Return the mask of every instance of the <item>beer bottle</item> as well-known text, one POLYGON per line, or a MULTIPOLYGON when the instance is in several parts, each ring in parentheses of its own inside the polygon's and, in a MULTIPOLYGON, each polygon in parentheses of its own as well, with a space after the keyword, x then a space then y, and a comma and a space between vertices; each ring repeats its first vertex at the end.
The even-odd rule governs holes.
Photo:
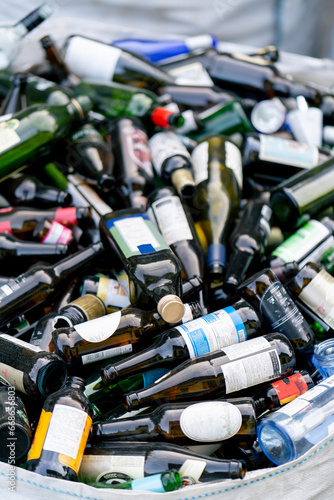
POLYGON ((181 293, 181 266, 179 261, 150 220, 142 211, 136 208, 128 208, 104 215, 100 220, 101 239, 105 247, 113 256, 113 267, 118 280, 121 273, 124 277, 121 284, 128 295, 133 306, 147 310, 152 310, 154 306, 165 321, 175 323, 179 321, 184 315, 184 306, 180 297, 181 293))
POLYGON ((101 375, 105 384, 113 383, 154 368, 166 368, 171 369, 179 365, 185 360, 194 359, 206 354, 221 350, 227 346, 243 342, 261 334, 261 325, 255 310, 242 300, 231 306, 194 320, 190 321, 183 325, 172 328, 162 334, 146 349, 137 354, 101 369, 101 375))
POLYGON ((70 377, 64 388, 51 395, 45 400, 32 445, 27 460, 26 469, 41 475, 76 481, 78 472, 88 437, 92 421, 92 409, 84 393, 84 380, 78 377, 70 377))
POLYGON ((106 308, 104 302, 97 296, 90 294, 81 296, 60 308, 53 321, 53 327, 57 329, 64 327, 69 327, 104 316, 106 313, 106 308))
MULTIPOLYGON (((156 311, 146 311, 129 307, 102 317, 66 328, 56 328, 52 333, 53 340, 56 352, 64 358, 69 365, 78 366, 136 351, 144 344, 151 339, 153 335, 166 329, 169 323, 164 320, 156 311)), ((184 321, 197 317, 201 314, 200 306, 195 303, 187 305, 184 321)))
POLYGON ((243 478, 247 469, 243 461, 217 459, 191 451, 183 447, 169 443, 121 442, 110 442, 102 441, 97 444, 86 448, 79 471, 78 479, 87 482, 117 482, 145 477, 149 475, 160 473, 171 468, 179 469, 187 459, 205 462, 205 467, 200 477, 200 482, 205 482, 230 478, 231 479, 243 478))
POLYGON ((47 352, 20 339, 4 334, 0 334, 0 356, 1 376, 9 384, 19 391, 32 397, 45 397, 63 387, 67 374, 66 366, 63 360, 57 355, 53 353, 47 352))
POLYGON ((81 81, 77 76, 70 72, 67 66, 61 53, 51 36, 47 35, 42 37, 40 41, 43 48, 45 52, 45 55, 51 67, 51 79, 49 74, 47 78, 55 81, 63 86, 67 87, 71 87, 79 83, 81 81))
POLYGON ((25 312, 52 296, 56 291, 61 282, 70 276, 74 276, 76 272, 92 261, 96 256, 100 254, 103 248, 101 243, 96 243, 74 254, 69 256, 53 265, 39 265, 15 278, 11 278, 7 283, 0 288, 0 296, 1 300, 0 307, 0 325, 4 326, 14 317, 25 312))
POLYGON ((20 240, 10 234, 0 234, 0 260, 16 257, 35 257, 39 256, 42 257, 62 255, 66 255, 68 250, 67 244, 59 243, 51 244, 53 243, 44 244, 20 240))
POLYGON ((278 333, 271 333, 242 343, 228 346, 209 354, 185 361, 150 386, 137 392, 129 393, 125 399, 125 406, 128 412, 138 408, 170 402, 181 402, 225 396, 243 389, 257 385, 292 374, 295 367, 295 355, 291 344, 285 335, 278 333))
POLYGON ((167 185, 173 185, 181 197, 186 198, 192 198, 195 193, 195 182, 193 176, 193 167, 191 158, 186 148, 182 143, 178 136, 173 131, 162 131, 153 135, 149 141, 153 165, 157 173, 167 185))

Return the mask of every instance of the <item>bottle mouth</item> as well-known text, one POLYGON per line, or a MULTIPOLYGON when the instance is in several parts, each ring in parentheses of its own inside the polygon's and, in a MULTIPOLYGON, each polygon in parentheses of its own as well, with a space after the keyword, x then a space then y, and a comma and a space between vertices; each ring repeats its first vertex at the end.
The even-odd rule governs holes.
POLYGON ((66 364, 59 357, 59 361, 57 360, 43 367, 39 373, 37 383, 40 394, 45 397, 63 388, 65 385, 67 378, 67 371, 66 364))
POLYGON ((259 445, 267 457, 276 465, 281 465, 295 459, 296 457, 296 453, 294 445, 289 436, 282 428, 278 428, 273 422, 264 422, 265 423, 259 425, 258 434, 259 445))
POLYGON ((314 365, 324 377, 328 377, 334 374, 334 339, 328 339, 314 346, 314 353, 312 359, 314 365))

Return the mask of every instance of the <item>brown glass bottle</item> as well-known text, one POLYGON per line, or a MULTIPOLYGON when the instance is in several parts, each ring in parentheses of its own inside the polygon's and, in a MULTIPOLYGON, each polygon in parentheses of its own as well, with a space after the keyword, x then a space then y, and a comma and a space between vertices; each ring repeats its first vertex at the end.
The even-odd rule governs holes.
POLYGON ((20 205, 26 205, 30 207, 36 206, 37 208, 46 207, 67 206, 71 204, 72 200, 72 196, 68 193, 52 186, 46 185, 40 181, 37 177, 29 175, 17 174, 3 180, 0 186, 1 192, 5 194, 7 199, 13 206, 20 205))
POLYGON ((131 117, 124 117, 115 121, 110 128, 112 149, 115 156, 114 174, 115 180, 115 188, 114 195, 121 204, 125 207, 136 207, 145 210, 147 202, 147 196, 153 188, 154 176, 150 150, 148 144, 148 137, 145 129, 143 125, 138 119, 131 117))
POLYGON ((126 396, 125 405, 127 411, 138 408, 170 402, 184 402, 192 400, 202 400, 214 397, 223 397, 231 393, 275 379, 292 374, 295 367, 295 357, 293 349, 289 341, 285 335, 278 333, 271 333, 240 344, 226 347, 219 351, 194 359, 186 361, 174 369, 150 386, 140 391, 131 393, 126 396))
POLYGON ((52 70, 50 75, 48 75, 48 79, 54 80, 55 82, 59 83, 63 86, 70 87, 79 83, 80 83, 80 79, 77 76, 70 72, 59 49, 55 44, 54 40, 48 35, 42 37, 40 41, 43 48, 45 52, 45 56, 50 64, 52 70))
POLYGON ((181 266, 179 261, 150 220, 147 215, 137 208, 128 208, 102 216, 99 224, 102 242, 112 259, 113 270, 129 297, 132 306, 151 311, 155 306, 164 320, 174 324, 184 316, 184 306, 180 297, 182 293, 181 266))
POLYGON ((15 208, 10 208, 0 209, 0 231, 3 233, 9 233, 14 235, 23 239, 31 234, 35 228, 36 224, 43 219, 50 219, 67 226, 78 225, 83 229, 92 226, 91 209, 84 207, 72 207, 53 209, 33 209, 22 207, 17 207, 15 208))
POLYGON ((325 323, 327 334, 334 334, 334 318, 333 307, 334 285, 334 280, 333 276, 320 266, 312 262, 307 262, 299 271, 286 285, 290 294, 299 306, 301 310, 313 319, 321 323, 325 323))
MULTIPOLYGON (((85 365, 100 360, 117 356, 126 353, 130 353, 139 349, 156 334, 167 329, 169 325, 157 312, 151 311, 150 312, 130 307, 84 323, 70 328, 58 328, 53 331, 52 336, 56 352, 65 359, 68 365, 85 365)), ((201 312, 199 305, 195 303, 186 306, 188 314, 185 320, 199 316, 201 312)))
POLYGON ((243 442, 247 441, 251 444, 256 440, 256 422, 254 402, 251 398, 237 398, 233 399, 220 400, 197 403, 178 403, 164 404, 150 413, 126 418, 112 420, 104 422, 97 422, 91 427, 91 440, 136 441, 166 440, 172 443, 185 446, 190 446, 197 443, 218 442, 231 438, 234 442, 243 442))
POLYGON ((267 384, 254 394, 253 397, 257 415, 258 415, 267 410, 273 410, 281 407, 307 391, 314 386, 314 382, 306 370, 302 370, 299 372, 295 372, 294 374, 271 383, 267 384))
POLYGON ((180 261, 183 273, 183 279, 188 279, 194 276, 204 277, 204 252, 199 241, 188 207, 183 204, 173 188, 165 187, 154 191, 149 195, 148 200, 149 207, 148 214, 152 221, 156 223, 165 241, 171 248, 180 261))
POLYGON ((53 324, 54 328, 72 327, 72 326, 104 316, 106 313, 106 308, 104 302, 97 296, 90 294, 86 294, 72 301, 59 309, 57 314, 54 319, 53 324))
POLYGON ((47 266, 43 265, 37 266, 15 278, 11 279, 4 285, 0 289, 0 325, 3 326, 16 316, 27 311, 56 293, 61 282, 67 278, 73 276, 87 264, 91 262, 95 257, 101 253, 103 247, 101 243, 96 243, 58 262, 54 265, 47 266))
POLYGON ((88 437, 92 421, 92 409, 84 393, 84 380, 78 377, 70 377, 65 387, 48 397, 45 401, 26 464, 26 469, 42 475, 76 481, 78 472, 88 437))
POLYGON ((42 257, 62 255, 66 255, 68 248, 67 244, 59 243, 43 245, 44 244, 28 241, 24 241, 17 238, 10 234, 0 234, 0 261, 12 257, 42 257))
POLYGON ((240 294, 249 302, 263 319, 264 327, 267 331, 277 331, 287 336, 291 342, 296 354, 298 368, 307 368, 307 364, 313 354, 314 340, 314 334, 303 316, 283 285, 279 281, 273 271, 268 268, 257 273, 241 284, 238 289, 240 294))
POLYGON ((217 459, 191 451, 183 447, 169 443, 129 442, 112 442, 103 441, 86 448, 79 472, 79 479, 88 482, 96 481, 105 482, 114 480, 118 482, 134 478, 134 465, 136 470, 136 477, 143 477, 175 468, 179 469, 187 459, 205 462, 205 467, 200 478, 200 482, 205 482, 230 478, 231 479, 244 478, 246 469, 244 461, 217 459))
POLYGON ((19 391, 33 397, 45 397, 61 388, 64 384, 67 376, 66 366, 64 362, 58 355, 44 351, 39 348, 19 339, 10 336, 5 334, 0 334, 0 357, 1 375, 9 384, 13 386, 19 391))
POLYGON ((241 342, 261 334, 261 324, 253 308, 242 300, 232 306, 214 312, 180 326, 173 327, 160 335, 148 348, 129 358, 120 361, 113 365, 109 365, 101 370, 101 377, 105 384, 113 383, 139 373, 157 368, 165 368, 172 369, 179 365, 185 360, 197 358, 200 356, 220 350, 227 346, 241 342))

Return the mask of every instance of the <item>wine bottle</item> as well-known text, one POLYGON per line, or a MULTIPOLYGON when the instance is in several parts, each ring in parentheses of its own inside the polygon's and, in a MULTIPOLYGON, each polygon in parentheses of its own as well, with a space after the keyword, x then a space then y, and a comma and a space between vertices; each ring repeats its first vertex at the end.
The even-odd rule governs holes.
POLYGON ((181 293, 181 266, 179 261, 163 239, 159 232, 145 214, 136 208, 128 208, 102 216, 100 222, 101 239, 106 249, 110 251, 113 256, 113 267, 117 278, 122 272, 125 280, 120 282, 128 294, 132 305, 147 310, 152 310, 155 306, 164 320, 173 323, 177 322, 184 316, 184 306, 180 297, 181 293))
POLYGON ((53 265, 48 266, 42 265, 36 267, 20 275, 16 278, 11 279, 4 285, 0 289, 0 325, 3 326, 14 317, 32 308, 45 300, 57 291, 57 286, 68 277, 72 276, 101 253, 103 247, 101 243, 96 243, 74 254, 69 256, 53 265))
POLYGON ((271 383, 265 384, 260 391, 253 395, 254 405, 255 405, 257 416, 267 410, 274 410, 286 404, 307 391, 314 386, 314 382, 306 370, 302 370, 299 372, 295 372, 294 374, 271 383))
POLYGON ((106 308, 104 302, 97 296, 90 294, 81 296, 60 308, 53 321, 53 327, 56 329, 64 327, 72 327, 81 323, 102 317, 106 314, 106 308))
POLYGON ((243 161, 244 171, 245 175, 250 176, 263 185, 273 186, 292 176, 299 172, 308 170, 325 161, 330 157, 330 150, 326 148, 320 148, 277 136, 264 134, 248 133, 245 137, 242 148, 243 161))
POLYGON ((146 440, 144 441, 163 440, 179 445, 190 446, 199 443, 218 442, 231 439, 235 442, 247 441, 251 444, 256 440, 256 420, 254 404, 252 398, 236 398, 222 401, 218 400, 195 403, 179 403, 163 404, 149 413, 115 419, 109 421, 95 422, 91 429, 91 440, 127 441, 146 440))
POLYGON ((27 75, 24 73, 16 73, 13 77, 12 84, 6 96, 1 105, 0 112, 0 116, 8 115, 8 118, 13 114, 26 108, 27 106, 27 101, 25 93, 26 89, 27 75))
POLYGON ((191 138, 200 141, 217 134, 231 135, 237 133, 246 133, 252 131, 252 127, 246 114, 241 105, 238 101, 234 100, 227 103, 218 104, 199 113, 197 113, 192 110, 188 110, 182 113, 185 123, 178 131, 180 134, 186 134, 191 138))
POLYGON ((183 75, 189 70, 191 65, 202 66, 202 72, 205 70, 212 83, 225 90, 230 90, 236 93, 242 97, 249 97, 259 100, 271 98, 275 96, 280 97, 296 97, 302 94, 311 104, 318 105, 321 101, 321 96, 318 90, 308 85, 303 84, 287 78, 279 72, 275 66, 263 59, 259 65, 258 59, 250 57, 244 54, 240 55, 225 53, 218 53, 213 49, 209 49, 183 58, 179 57, 177 61, 170 61, 162 62, 160 66, 179 82, 183 75))
POLYGON ((333 158, 326 161, 308 170, 303 171, 296 174, 279 184, 272 192, 270 201, 276 219, 280 225, 292 228, 297 226, 301 218, 305 214, 311 216, 330 206, 334 200, 334 184, 333 180, 334 162, 333 158))
POLYGON ((173 188, 167 187, 153 191, 148 198, 148 208, 147 213, 151 220, 156 224, 164 239, 178 258, 182 267, 182 275, 183 279, 188 279, 194 276, 204 277, 204 253, 200 243, 187 205, 183 204, 173 188))
POLYGON ((147 195, 153 188, 154 175, 147 135, 145 129, 138 119, 130 117, 123 117, 115 121, 110 128, 112 149, 116 160, 114 168, 115 188, 113 195, 124 207, 136 207, 145 211, 147 203, 147 195))
POLYGON ((118 443, 101 442, 96 445, 86 447, 79 471, 78 481, 91 482, 116 482, 140 478, 150 475, 160 473, 173 468, 179 469, 186 460, 200 461, 205 463, 205 467, 200 477, 201 483, 215 480, 244 478, 246 469, 244 461, 215 459, 206 455, 202 455, 182 447, 168 443, 145 443, 141 442, 133 443, 122 442, 118 443))
POLYGON ((240 217, 228 241, 231 250, 224 282, 223 286, 226 291, 230 293, 235 293, 238 286, 244 279, 250 265, 255 259, 259 260, 261 254, 264 254, 266 244, 270 233, 272 212, 269 202, 269 193, 265 193, 257 198, 248 200, 240 213, 240 217))
POLYGON ((287 336, 291 342, 295 352, 299 368, 307 368, 312 355, 315 341, 313 332, 298 308, 289 295, 285 287, 281 284, 272 270, 268 268, 258 272, 242 283, 238 288, 239 293, 251 304, 263 320, 264 326, 269 331, 277 331, 287 336))
POLYGON ((44 207, 50 207, 61 206, 65 207, 71 204, 72 200, 72 196, 70 194, 55 187, 44 184, 35 176, 20 174, 15 174, 3 181, 0 185, 2 192, 6 193, 6 197, 12 206, 22 205, 26 205, 39 208, 44 207))
POLYGON ((0 31, 0 37, 1 41, 0 46, 0 69, 7 68, 15 58, 19 52, 22 38, 40 24, 52 14, 51 4, 43 3, 38 8, 33 10, 16 24, 9 26, 1 26, 0 31))
POLYGON ((97 488, 110 489, 120 489, 145 491, 161 493, 177 490, 182 485, 182 481, 179 472, 175 470, 170 470, 159 474, 153 475, 145 478, 139 479, 135 479, 130 481, 117 483, 114 484, 97 482, 98 483, 89 483, 89 485, 97 488))
POLYGON ((66 147, 66 162, 75 169, 76 172, 92 180, 96 181, 99 188, 104 192, 110 192, 114 184, 114 178, 112 174, 113 168, 113 157, 110 146, 106 141, 104 141, 101 135, 92 124, 86 123, 72 134, 68 140, 69 149, 66 147))
POLYGON ((74 88, 75 95, 87 95, 94 104, 94 109, 106 117, 111 119, 120 117, 129 116, 136 117, 144 120, 148 123, 165 128, 183 126, 184 120, 179 112, 172 111, 162 107, 156 94, 144 88, 139 89, 130 85, 112 82, 108 83, 101 83, 95 79, 94 80, 83 81, 74 88))
POLYGON ((334 333, 334 318, 332 302, 332 295, 334 292, 334 277, 324 269, 312 262, 307 262, 299 271, 286 285, 287 289, 292 297, 301 308, 302 312, 307 314, 317 321, 326 325, 326 330, 329 335, 334 333))
POLYGON ((42 411, 35 434, 34 441, 29 453, 26 465, 27 470, 43 475, 76 481, 78 472, 88 437, 92 421, 92 410, 84 392, 84 380, 78 377, 70 377, 64 388, 49 396, 44 403, 42 411))
POLYGON ((99 297, 105 304, 107 313, 111 313, 130 306, 130 302, 128 297, 118 281, 112 278, 110 278, 104 275, 97 275, 93 276, 88 276, 84 278, 81 289, 81 295, 88 294, 93 294, 99 297))
POLYGON ((71 87, 78 84, 80 80, 77 76, 70 72, 59 49, 57 47, 54 41, 50 35, 47 35, 42 37, 40 41, 43 49, 44 49, 46 58, 50 65, 52 78, 50 78, 50 73, 47 78, 55 81, 63 86, 67 87, 71 87))
POLYGON ((66 366, 63 360, 57 355, 53 353, 47 352, 20 339, 4 334, 0 334, 0 343, 1 347, 0 354, 1 376, 6 382, 17 390, 32 397, 45 397, 61 388, 65 382, 67 374, 66 366))
POLYGON ((20 240, 10 234, 0 234, 0 261, 3 260, 15 257, 36 257, 38 256, 45 257, 49 256, 66 255, 68 250, 68 245, 61 243, 51 244, 53 243, 44 244, 20 240))
POLYGON ((183 325, 172 328, 163 333, 146 349, 135 355, 103 368, 100 373, 105 384, 114 383, 119 380, 123 380, 130 376, 155 368, 166 368, 171 369, 179 365, 185 360, 197 358, 200 356, 220 350, 227 346, 242 342, 261 334, 261 327, 260 322, 254 310, 245 301, 241 300, 232 306, 209 314, 197 319, 190 321, 183 325))
POLYGON ((32 432, 26 409, 24 403, 15 390, 15 387, 9 385, 0 387, 0 441, 2 444, 0 452, 0 460, 11 465, 19 464, 22 459, 23 461, 31 445, 32 439, 32 432), (13 454, 9 452, 13 450, 13 454))
POLYGON ((243 182, 242 177, 242 167, 240 151, 234 143, 223 136, 212 136, 199 144, 192 152, 196 186, 196 194, 190 206, 192 215, 195 221, 196 230, 202 232, 207 242, 207 272, 209 281, 220 281, 224 276, 226 265, 226 245, 230 230, 238 211, 243 182))
POLYGON ((119 83, 128 84, 139 87, 143 87, 154 90, 160 86, 174 83, 174 79, 158 67, 152 64, 146 60, 132 53, 114 46, 86 37, 76 35, 72 35, 67 39, 64 50, 64 59, 70 71, 74 73, 81 78, 92 79, 102 82, 114 81, 119 83))
POLYGON ((162 131, 153 135, 149 141, 153 165, 157 173, 166 184, 173 185, 181 197, 186 198, 192 198, 195 193, 195 182, 193 178, 193 168, 190 155, 181 141, 175 133, 170 131, 162 131))
POLYGON ((125 399, 125 408, 129 411, 138 408, 170 402, 181 402, 211 399, 215 397, 222 397, 240 390, 257 385, 292 374, 295 367, 295 355, 291 344, 285 335, 278 333, 271 333, 242 343, 226 347, 221 350, 186 361, 179 365, 149 387, 137 392, 129 393, 125 399))
POLYGON ((320 265, 326 259, 327 255, 333 253, 334 239, 333 235, 334 229, 334 219, 330 216, 325 216, 320 221, 311 219, 300 227, 297 231, 290 236, 272 252, 268 260, 268 265, 272 268, 283 265, 290 262, 296 262, 300 268, 310 261, 320 265))
POLYGON ((92 216, 90 208, 80 207, 72 207, 53 209, 45 209, 18 207, 15 208, 9 207, 4 209, 0 209, 0 229, 1 233, 7 233, 23 239, 31 236, 38 222, 48 219, 55 221, 63 225, 68 226, 78 225, 83 229, 90 227, 92 224, 92 216))
MULTIPOLYGON (((102 317, 66 328, 58 328, 52 332, 53 341, 57 353, 63 357, 69 365, 77 366, 84 365, 100 360, 139 350, 141 345, 151 340, 152 336, 168 328, 168 323, 158 313, 129 307, 102 317)), ((201 314, 199 305, 195 303, 187 306, 184 318, 185 322, 201 314)))
POLYGON ((33 240, 39 241, 44 244, 48 244, 63 243, 68 245, 71 249, 75 244, 74 238, 72 230, 55 221, 48 219, 44 219, 37 223, 31 236, 33 240))
POLYGON ((0 133, 1 144, 0 151, 1 162, 0 173, 1 180, 21 169, 28 161, 36 158, 48 152, 53 142, 68 133, 73 123, 77 122, 85 118, 86 114, 91 108, 91 102, 87 96, 79 96, 75 99, 73 99, 66 105, 62 106, 58 105, 42 104, 29 106, 24 110, 14 114, 8 121, 1 122, 0 133))

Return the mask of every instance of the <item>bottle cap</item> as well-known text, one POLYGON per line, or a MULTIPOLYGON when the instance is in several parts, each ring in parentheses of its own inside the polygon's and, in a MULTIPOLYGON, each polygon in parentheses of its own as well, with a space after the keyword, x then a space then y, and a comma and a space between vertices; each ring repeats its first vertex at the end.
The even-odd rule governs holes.
POLYGON ((180 321, 184 315, 185 311, 185 307, 181 299, 177 295, 168 294, 160 299, 157 306, 157 310, 161 317, 168 323, 176 323, 180 321))
POLYGON ((275 98, 268 100, 264 100, 256 104, 253 109, 251 113, 251 121, 254 127, 260 132, 268 134, 274 133, 280 130, 283 126, 285 122, 286 114, 286 109, 279 99, 275 98))
POLYGON ((171 178, 172 182, 180 196, 187 199, 194 197, 196 191, 196 187, 194 179, 192 174, 190 170, 183 168, 173 171, 171 178))
POLYGON ((84 119, 86 115, 92 108, 92 102, 88 96, 82 95, 80 95, 75 98, 76 99, 72 98, 71 101, 72 105, 73 104, 77 111, 80 118, 84 119))

